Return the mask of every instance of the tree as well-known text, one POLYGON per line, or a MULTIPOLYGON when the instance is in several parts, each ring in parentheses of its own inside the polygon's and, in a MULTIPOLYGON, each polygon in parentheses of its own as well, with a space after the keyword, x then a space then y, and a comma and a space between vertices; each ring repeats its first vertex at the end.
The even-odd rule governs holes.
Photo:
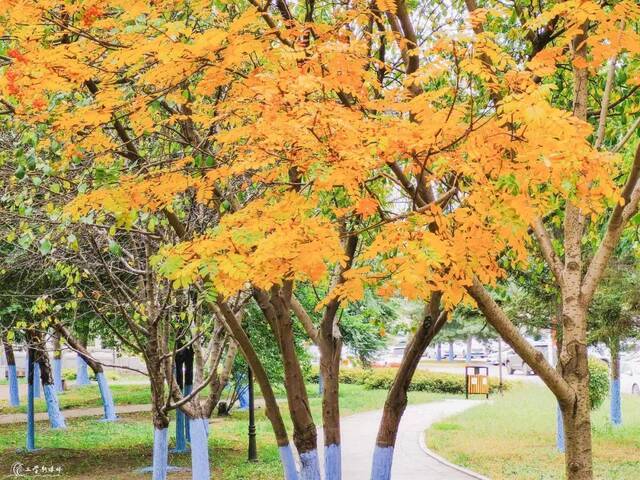
MULTIPOLYGON (((282 358, 296 445, 303 459, 303 477, 319 478, 314 421, 310 414, 293 333, 294 315, 320 349, 324 384, 323 413, 327 478, 340 478, 340 445, 338 383, 341 305, 361 300, 367 284, 384 294, 423 300, 427 305, 388 395, 378 436, 371 478, 389 479, 397 428, 405 407, 407 389, 422 353, 446 322, 447 312, 473 297, 488 320, 545 381, 561 401, 567 433, 567 473, 571 479, 591 478, 587 385, 585 312, 610 253, 638 203, 637 159, 620 197, 614 180, 621 158, 602 150, 603 145, 625 145, 631 135, 606 130, 609 105, 627 112, 630 95, 617 103, 609 101, 617 67, 629 72, 638 52, 637 6, 624 0, 609 8, 587 1, 544 5, 542 13, 517 2, 505 16, 504 6, 488 2, 482 10, 469 0, 466 12, 426 2, 387 2, 289 6, 286 1, 215 6, 177 2, 130 6, 118 1, 60 7, 56 2, 32 2, 6 13, 8 65, 0 89, 13 120, 28 129, 56 132, 52 139, 32 146, 48 167, 78 179, 63 188, 77 199, 57 208, 74 221, 107 226, 110 238, 118 228, 152 230, 151 223, 171 226, 175 233, 153 260, 158 270, 178 288, 197 288, 228 331, 257 375, 289 478, 296 478, 285 429, 266 374, 231 302, 251 294, 270 326, 282 358), (505 265, 522 266, 530 253, 529 227, 533 232, 562 292, 563 344, 560 373, 539 358, 486 290, 505 275, 505 265), (601 246, 583 279, 581 245, 587 217, 594 217, 613 211, 601 246), (604 91, 591 92, 601 103, 594 145, 590 141, 588 79, 602 77, 599 65, 619 54, 621 63, 609 62, 604 91), (314 308, 323 313, 318 329, 295 295, 298 282, 322 288, 325 297, 314 308), (554 217, 564 221, 563 251, 557 251, 546 229, 554 217), (191 228, 191 211, 206 210, 210 228, 191 228)), ((17 160, 17 179, 28 178, 29 159, 17 160)), ((632 72, 617 82, 637 82, 632 72)))

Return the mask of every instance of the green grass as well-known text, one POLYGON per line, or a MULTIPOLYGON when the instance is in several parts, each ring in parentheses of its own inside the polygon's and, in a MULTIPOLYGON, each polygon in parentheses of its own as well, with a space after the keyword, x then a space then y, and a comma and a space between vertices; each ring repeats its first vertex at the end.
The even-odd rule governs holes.
MULTIPOLYGON (((552 480, 564 478, 564 456, 555 451, 556 403, 551 393, 545 387, 529 384, 516 384, 513 389, 502 397, 495 396, 492 404, 483 405, 436 424, 427 433, 427 446, 454 463, 465 466, 494 480, 552 480)), ((608 421, 608 402, 592 414, 593 429, 594 475, 597 480, 636 480, 640 478, 640 397, 623 396, 623 427, 612 428, 608 421)))
MULTIPOLYGON (((99 389, 97 384, 80 387, 73 387, 59 395, 60 406, 63 410, 75 408, 98 407, 102 405, 99 389)), ((110 386, 115 403, 122 405, 145 404, 150 403, 150 391, 148 385, 122 385, 112 384, 110 386)), ((20 407, 10 407, 6 399, 0 400, 0 412, 3 414, 18 413, 26 413, 26 402, 23 394, 20 407)), ((46 403, 41 389, 41 397, 35 400, 34 404, 36 412, 46 412, 46 403)))
MULTIPOLYGON (((153 433, 150 415, 146 413, 124 416, 120 421, 113 423, 98 422, 96 418, 81 418, 67 420, 68 427, 66 431, 49 430, 47 422, 37 422, 36 445, 43 450, 30 454, 17 453, 16 449, 23 447, 25 440, 25 425, 3 425, 0 429, 0 475, 9 474, 12 463, 20 461, 27 466, 33 465, 62 466, 63 478, 77 480, 96 478, 108 480, 127 480, 133 478, 132 471, 138 468, 150 465, 153 433)), ((224 480, 274 480, 282 477, 277 448, 269 421, 265 418, 264 409, 257 411, 257 439, 260 459, 258 463, 247 463, 246 458, 248 413, 234 411, 230 417, 213 419, 209 444, 214 478, 224 480)), ((342 415, 382 408, 387 391, 365 389, 358 385, 342 385, 340 391, 342 415)), ((316 423, 321 423, 321 399, 317 392, 317 385, 309 385, 310 404, 316 423)), ((443 399, 451 396, 421 392, 409 392, 409 403, 421 403, 443 399)), ((188 455, 170 455, 170 464, 187 467, 191 461, 188 455)), ((191 478, 188 473, 171 474, 170 478, 182 480, 191 478)), ((281 404, 281 410, 291 430, 286 405, 281 404)), ((91 393, 93 387, 78 388, 78 395, 91 393)), ((133 386, 125 386, 129 391, 129 398, 135 394, 130 391, 133 386)), ((173 423, 170 428, 173 436, 173 423)), ((114 393, 119 389, 114 386, 114 393)))

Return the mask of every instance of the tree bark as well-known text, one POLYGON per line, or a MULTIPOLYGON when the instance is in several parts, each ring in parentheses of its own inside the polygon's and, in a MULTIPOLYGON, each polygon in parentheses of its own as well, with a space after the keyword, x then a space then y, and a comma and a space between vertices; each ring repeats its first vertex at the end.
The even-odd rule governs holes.
POLYGON ((282 358, 285 376, 284 382, 288 401, 288 406, 294 428, 293 440, 300 456, 301 464, 301 478, 306 479, 320 479, 317 449, 317 431, 311 412, 303 374, 300 365, 295 348, 295 342, 293 330, 293 320, 291 314, 291 282, 285 282, 285 287, 274 286, 269 293, 259 289, 254 289, 254 297, 270 325, 278 344, 282 358))
POLYGON ((391 478, 391 470, 395 443, 400 422, 407 405, 407 393, 421 357, 429 344, 446 323, 446 316, 444 312, 440 312, 441 293, 433 293, 429 305, 425 307, 424 319, 406 348, 399 368, 386 399, 381 420, 379 426, 371 474, 371 480, 387 480, 391 478))

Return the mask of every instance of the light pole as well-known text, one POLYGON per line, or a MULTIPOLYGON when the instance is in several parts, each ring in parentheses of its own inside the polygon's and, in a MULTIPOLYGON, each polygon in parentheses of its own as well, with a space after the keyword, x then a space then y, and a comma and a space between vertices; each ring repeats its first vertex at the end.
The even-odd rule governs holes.
POLYGON ((248 379, 249 401, 249 420, 248 437, 249 441, 248 450, 248 460, 252 462, 257 462, 258 459, 257 454, 256 435, 254 403, 254 393, 253 376, 251 368, 248 366, 248 379))

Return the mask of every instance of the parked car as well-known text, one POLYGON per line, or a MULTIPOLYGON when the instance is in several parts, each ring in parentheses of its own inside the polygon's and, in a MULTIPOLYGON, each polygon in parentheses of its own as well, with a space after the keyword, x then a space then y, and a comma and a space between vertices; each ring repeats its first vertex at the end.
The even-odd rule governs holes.
MULTIPOLYGON (((526 364, 520 356, 511 349, 505 356, 505 365, 509 374, 513 374, 517 370, 522 371, 526 375, 530 375, 534 374, 534 373, 530 366, 526 364)), ((534 343, 534 348, 542 353, 546 356, 548 352, 548 345, 545 343, 534 343)))
MULTIPOLYGON (((496 349, 495 351, 491 351, 487 357, 487 362, 491 364, 492 365, 499 365, 500 361, 499 360, 499 353, 496 349)), ((502 364, 504 365, 507 357, 511 354, 514 352, 509 348, 503 348, 502 355, 502 364)))
POLYGON ((621 366, 620 384, 622 393, 627 393, 635 395, 640 395, 640 362, 623 362, 621 366))

